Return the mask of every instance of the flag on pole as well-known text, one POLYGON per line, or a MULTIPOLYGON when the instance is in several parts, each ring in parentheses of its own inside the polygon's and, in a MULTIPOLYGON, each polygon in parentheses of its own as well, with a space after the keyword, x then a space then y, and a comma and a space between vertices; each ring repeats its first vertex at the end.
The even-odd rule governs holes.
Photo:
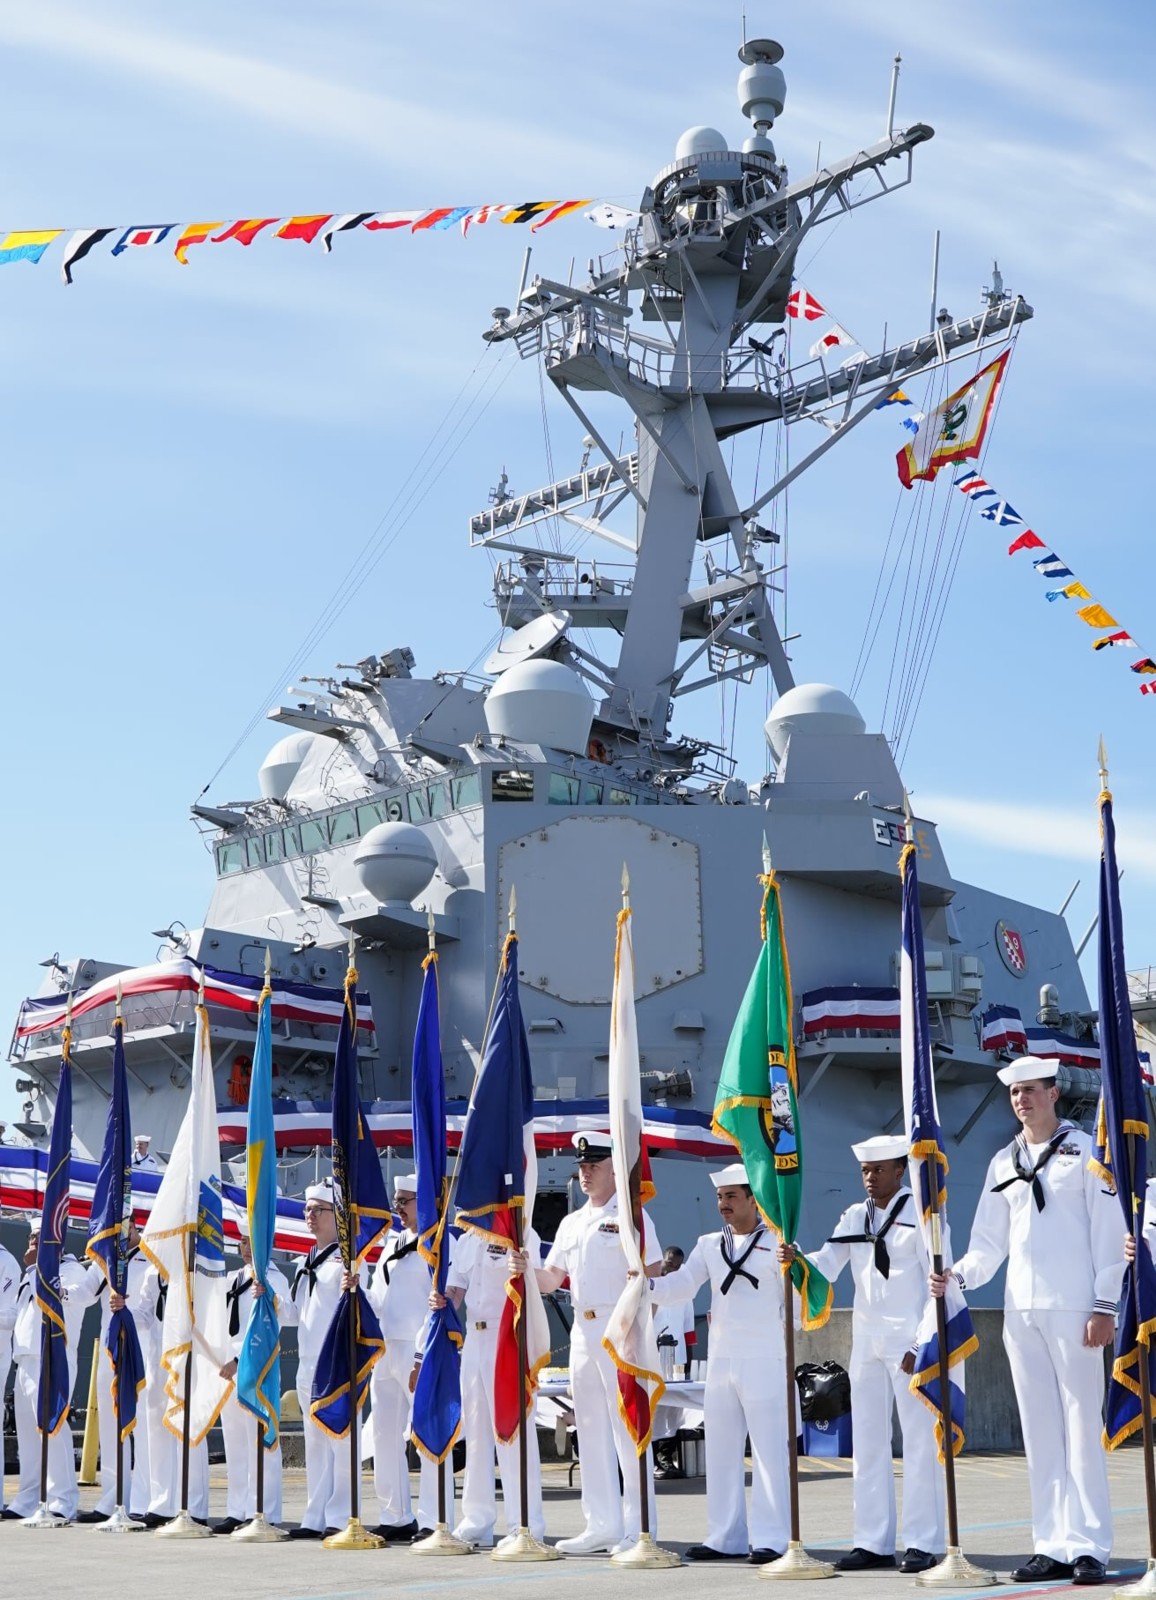
MULTIPOLYGON (((335 1053, 332 1107, 332 1158, 339 1246, 346 1271, 357 1272, 371 1248, 390 1225, 391 1213, 380 1164, 360 1099, 357 1049, 356 984, 358 974, 350 961, 345 980, 345 999, 335 1053)), ((368 1388, 370 1371, 385 1349, 380 1325, 359 1283, 352 1292, 342 1293, 322 1346, 315 1371, 310 1410, 314 1421, 334 1438, 346 1438, 354 1418, 349 1395, 356 1392, 356 1409, 360 1411, 368 1388), (356 1370, 351 1370, 351 1347, 355 1353, 356 1370)))
POLYGON ((71 1026, 66 1024, 62 1039, 62 1058, 53 1119, 35 1263, 34 1294, 41 1313, 41 1360, 36 1424, 41 1432, 55 1436, 68 1421, 71 1389, 61 1278, 61 1259, 70 1210, 69 1170, 72 1130, 71 1026))
MULTIPOLYGON (((514 1212, 521 1212, 523 1240, 531 1227, 537 1179, 537 1161, 533 1137, 533 1091, 528 1044, 521 1013, 518 983, 518 940, 511 930, 504 944, 492 1016, 459 1150, 456 1201, 456 1223, 508 1248, 515 1240, 514 1212)), ((495 1357, 494 1419, 496 1436, 505 1444, 516 1436, 522 1411, 531 1405, 539 1371, 548 1362, 551 1342, 540 1294, 519 1275, 508 1280, 495 1357), (527 1320, 527 1367, 521 1368, 518 1340, 519 1318, 524 1314, 527 1320)))
MULTIPOLYGON (((86 1254, 103 1272, 109 1291, 124 1296, 126 1290, 129 1225, 132 1219, 132 1145, 130 1112, 123 1038, 124 1020, 118 1011, 113 1023, 113 1058, 111 1088, 102 1153, 94 1190, 86 1254)), ((133 1315, 126 1306, 110 1314, 105 1349, 112 1368, 112 1402, 115 1416, 120 1417, 122 1442, 131 1434, 136 1422, 138 1397, 146 1382, 145 1364, 133 1315)))
POLYGON ((264 1285, 264 1295, 253 1294, 238 1361, 236 1380, 238 1403, 264 1424, 264 1446, 270 1449, 276 1445, 279 1431, 280 1383, 279 1321, 268 1274, 274 1243, 276 1216, 276 1151, 272 1098, 271 988, 267 977, 259 998, 249 1095, 246 1161, 246 1199, 254 1285, 264 1285))
MULTIPOLYGON (((423 962, 424 977, 414 1044, 412 1080, 413 1143, 415 1160, 418 1251, 428 1264, 433 1288, 445 1298, 449 1259, 449 1238, 447 1233, 446 1116, 445 1087, 440 1041, 439 993, 437 955, 432 949, 423 962)), ((414 1391, 411 1434, 417 1448, 438 1465, 450 1454, 461 1430, 460 1350, 465 1336, 457 1309, 448 1298, 443 1306, 430 1312, 423 1355, 414 1391)))
POLYGON ((1147 1360, 1151 1392, 1156 1394, 1156 1365, 1153 1335, 1156 1330, 1156 1266, 1143 1238, 1147 1168, 1148 1123, 1145 1092, 1137 1050, 1127 977, 1116 859, 1113 804, 1104 773, 1100 797, 1101 847, 1099 914, 1099 1014, 1101 1093, 1090 1165, 1117 1194, 1126 1231, 1134 1232, 1138 1245, 1135 1263, 1125 1264, 1103 1435, 1105 1448, 1114 1449, 1143 1426, 1139 1362, 1147 1360))
MULTIPOLYGON (((711 1130, 738 1148, 759 1207, 771 1228, 788 1244, 795 1240, 801 1208, 803 1157, 790 980, 778 879, 771 870, 760 878, 764 891, 761 915, 762 946, 728 1042, 716 1096, 711 1130)), ((799 1254, 790 1269, 792 1281, 800 1296, 803 1328, 821 1327, 829 1317, 833 1292, 830 1283, 799 1254)))
POLYGON ((833 322, 829 327, 810 348, 810 356, 814 358, 818 357, 827 349, 842 346, 854 346, 859 342, 840 325, 833 322))
MULTIPOLYGON (((789 317, 811 321, 828 314, 820 302, 803 287, 799 287, 788 295, 785 307, 786 313, 789 317)), ((884 405, 898 398, 904 403, 911 403, 897 390, 891 398, 879 404, 884 405)))
MULTIPOLYGON (((919 899, 916 845, 907 843, 900 855, 902 882, 900 998, 902 1091, 912 1188, 917 1203, 917 1216, 929 1258, 940 1256, 946 1271, 951 1262, 946 1212, 948 1165, 938 1116, 929 1028, 922 920, 919 899), (933 1194, 938 1215, 932 1213, 933 1194)), ((953 1455, 959 1454, 964 1441, 965 1397, 962 1362, 979 1348, 959 1282, 949 1277, 945 1298, 946 1350, 953 1455)), ((944 1360, 940 1348, 936 1305, 930 1300, 918 1330, 916 1361, 909 1388, 937 1415, 936 1434, 940 1461, 944 1459, 941 1399, 944 1360)))
POLYGON ((903 447, 896 457, 900 481, 909 489, 917 479, 932 480, 941 468, 955 462, 976 459, 980 454, 999 394, 1010 354, 1007 350, 949 396, 929 414, 915 439, 903 447))
POLYGON ((167 1404, 163 1419, 165 1427, 178 1438, 183 1434, 185 1369, 191 1360, 191 1399, 188 1422, 190 1444, 196 1445, 207 1436, 233 1390, 233 1380, 220 1377, 220 1368, 231 1359, 231 1342, 228 1332, 219 1149, 208 1015, 203 1003, 198 1003, 189 1103, 140 1243, 145 1256, 157 1267, 167 1287, 161 1342, 167 1404))

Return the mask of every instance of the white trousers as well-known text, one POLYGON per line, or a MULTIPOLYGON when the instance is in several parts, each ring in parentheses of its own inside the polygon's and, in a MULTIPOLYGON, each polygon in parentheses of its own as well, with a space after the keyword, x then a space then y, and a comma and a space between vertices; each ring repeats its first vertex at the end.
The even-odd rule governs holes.
MULTIPOLYGON (((10 1503, 10 1509, 22 1516, 31 1515, 40 1503, 41 1435, 37 1425, 37 1415, 40 1368, 39 1360, 17 1362, 14 1390, 14 1407, 19 1456, 19 1484, 17 1493, 10 1503)), ((74 1461, 74 1445, 71 1427, 67 1422, 48 1443, 47 1506, 53 1514, 73 1521, 77 1513, 79 1500, 74 1461)))
POLYGON ((785 1552, 790 1534, 785 1371, 781 1344, 774 1340, 767 1355, 729 1358, 713 1352, 708 1359, 704 1395, 704 1426, 707 1514, 706 1544, 727 1555, 746 1554, 749 1548, 785 1552), (749 1435, 751 1445, 752 1483, 749 1521, 746 1509, 744 1446, 749 1435))
POLYGON ((312 1420, 310 1412, 314 1368, 298 1366, 297 1392, 302 1414, 305 1455, 307 1502, 300 1526, 322 1531, 327 1528, 344 1528, 348 1522, 351 1506, 350 1449, 349 1439, 333 1439, 312 1420))
POLYGON ((910 1390, 910 1378, 899 1366, 910 1344, 902 1335, 854 1331, 850 1366, 853 1442, 853 1545, 880 1555, 895 1554, 897 1522, 895 1483, 891 1448, 893 1404, 897 1408, 902 1434, 903 1476, 903 1535, 905 1547, 941 1555, 945 1549, 944 1471, 937 1458, 934 1413, 910 1390))
MULTIPOLYGON (((2 1458, 4 1446, 3 1417, 4 1397, 6 1393, 7 1380, 11 1366, 11 1333, 0 1334, 0 1466, 2 1466, 2 1458)), ((4 1508, 4 1475, 0 1471, 0 1509, 4 1508)))
MULTIPOLYGON (((521 1522, 520 1463, 518 1440, 504 1446, 495 1440, 493 1412, 494 1367, 499 1326, 495 1323, 483 1329, 470 1325, 462 1352, 461 1379, 463 1423, 466 1453, 460 1520, 455 1530, 459 1537, 486 1547, 492 1543, 497 1515, 495 1485, 495 1451, 501 1476, 507 1533, 515 1530, 521 1522)), ((532 1414, 527 1423, 527 1503, 530 1533, 540 1541, 545 1535, 537 1429, 532 1414)))
POLYGON ((1089 1313, 1081 1312, 1005 1311, 1004 1339, 1019 1408, 1029 1479, 1035 1552, 1069 1564, 1085 1554, 1106 1563, 1112 1547, 1112 1522, 1106 1461, 1101 1434, 1105 1382, 1103 1350, 1083 1347, 1083 1336, 1089 1313))
MULTIPOLYGON (((257 1447, 258 1419, 238 1402, 234 1389, 221 1412, 220 1421, 226 1460, 227 1480, 226 1516, 242 1522, 249 1522, 257 1512, 257 1447)), ((272 1450, 263 1448, 263 1510, 267 1521, 276 1525, 282 1521, 282 1454, 279 1440, 272 1450)))
MULTIPOLYGON (((587 1532, 596 1533, 615 1543, 625 1537, 635 1542, 640 1532, 641 1512, 639 1457, 618 1409, 617 1369, 600 1342, 607 1325, 607 1313, 601 1311, 589 1321, 577 1310, 571 1331, 571 1385, 580 1458, 581 1501, 587 1532), (619 1468, 623 1479, 621 1496, 618 1489, 619 1468)), ((646 1464, 650 1533, 657 1534, 651 1451, 647 1449, 646 1464)))
MULTIPOLYGON (((150 1434, 148 1443, 151 1496, 147 1509, 149 1513, 171 1519, 180 1512, 182 1495, 182 1440, 167 1429, 162 1420, 150 1434)), ((209 1513, 207 1440, 192 1446, 189 1454, 188 1513, 196 1520, 207 1521, 209 1513)), ((162 1418, 164 1408, 162 1404, 160 1411, 162 1418)))
MULTIPOLYGON (((381 1525, 400 1528, 414 1520, 406 1448, 412 1405, 409 1382, 413 1366, 413 1348, 400 1341, 388 1345, 372 1371, 371 1388, 375 1494, 378 1500, 381 1525)), ((438 1500, 437 1467, 419 1452, 421 1463, 417 1519, 419 1528, 433 1529, 437 1522, 438 1500)), ((447 1521, 452 1521, 453 1486, 451 1461, 443 1466, 447 1484, 447 1521)))
MULTIPOLYGON (((118 1433, 112 1389, 112 1366, 103 1338, 98 1336, 92 1358, 97 1361, 97 1395, 101 1493, 96 1509, 105 1515, 111 1515, 116 1506, 117 1460, 117 1441, 118 1433)), ((144 1393, 138 1396, 138 1419, 132 1433, 123 1443, 123 1505, 131 1511, 134 1507, 134 1485, 139 1475, 143 1474, 143 1482, 148 1483, 147 1429, 144 1416, 144 1393)))

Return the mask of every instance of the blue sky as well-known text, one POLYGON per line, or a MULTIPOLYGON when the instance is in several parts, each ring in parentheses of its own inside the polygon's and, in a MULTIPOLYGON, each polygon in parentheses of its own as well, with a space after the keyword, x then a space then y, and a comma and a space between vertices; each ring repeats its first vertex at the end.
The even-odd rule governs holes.
MULTIPOLYGON (((516 488, 545 482, 577 459, 580 431, 552 399, 544 432, 537 370, 481 345, 490 307, 514 295, 524 232, 493 227, 455 234, 342 238, 333 252, 267 240, 199 249, 183 269, 166 249, 88 258, 67 291, 58 280, 59 249, 0 275, 0 413, 5 459, 6 915, 0 928, 0 1013, 8 1021, 53 951, 137 963, 155 955, 148 929, 202 920, 212 863, 186 815, 245 729, 300 674, 408 643, 422 672, 471 666, 493 640, 487 558, 467 552, 466 524, 505 465, 516 488), (314 626, 361 550, 374 554, 327 627, 314 626)), ((584 25, 572 6, 288 0, 101 0, 0 4, 0 88, 6 109, 0 220, 6 228, 85 227, 586 195, 633 203, 688 125, 707 121, 739 141, 746 130, 735 100, 740 7, 666 0, 584 25)), ((910 189, 815 233, 801 278, 865 345, 926 326, 932 231, 942 229, 940 301, 958 315, 976 306, 993 258, 1037 312, 1020 339, 983 471, 1150 652, 1156 653, 1147 464, 1156 320, 1156 129, 1148 79, 1156 25, 1139 0, 1098 12, 1064 3, 900 8, 870 0, 817 0, 793 10, 749 3, 748 29, 783 41, 789 98, 774 139, 795 176, 881 136, 892 54, 903 53, 897 121, 933 124, 910 189)), ((1105 735, 1117 801, 1131 965, 1156 962, 1151 786, 1156 703, 1140 696, 1123 652, 1092 653, 1088 629, 972 514, 902 768, 920 814, 936 819, 952 870, 1052 908, 1081 879, 1069 916, 1078 936, 1095 910, 1097 741, 1105 735)), ((780 524, 789 541, 788 625, 797 677, 850 686, 893 516, 907 514, 895 476, 896 422, 873 417, 802 482, 780 524)), ((735 705, 706 698, 680 726, 708 733, 734 724, 745 776, 762 774, 765 685, 754 684, 735 705)), ((533 264, 554 277, 614 242, 579 216, 537 236, 533 264)), ((260 721, 209 789, 217 802, 256 794, 255 769, 279 730, 260 721)), ((891 612, 856 695, 869 726, 890 729, 891 612)), ((754 455, 739 452, 736 478, 753 482, 754 455)))

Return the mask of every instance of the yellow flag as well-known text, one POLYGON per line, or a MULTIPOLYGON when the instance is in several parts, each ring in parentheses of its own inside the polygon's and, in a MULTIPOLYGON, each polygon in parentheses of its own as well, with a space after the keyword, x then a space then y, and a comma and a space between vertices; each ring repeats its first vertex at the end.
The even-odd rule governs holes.
POLYGON ((1065 598, 1074 598, 1091 599, 1089 591, 1080 583, 1076 581, 1064 588, 1062 592, 1065 598))
POLYGON ((1118 622, 1100 604, 1093 604, 1079 609, 1076 614, 1090 626, 1095 627, 1119 627, 1118 622))

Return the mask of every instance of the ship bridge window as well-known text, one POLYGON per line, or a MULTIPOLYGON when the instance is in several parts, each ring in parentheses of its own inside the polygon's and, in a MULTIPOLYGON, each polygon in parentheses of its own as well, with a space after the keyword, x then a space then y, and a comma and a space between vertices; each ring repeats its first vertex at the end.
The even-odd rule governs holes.
POLYGON ((238 842, 226 842, 217 846, 216 854, 218 876, 224 876, 243 870, 245 864, 243 846, 238 842))
POLYGON ((359 834, 363 836, 373 828, 386 820, 384 805, 380 802, 372 802, 360 805, 356 809, 357 826, 359 834))
POLYGON ((299 829, 295 825, 282 829, 285 854, 287 858, 299 855, 302 849, 299 829))
POLYGON ((246 866, 250 868, 259 867, 265 863, 263 840, 259 835, 245 839, 246 866))
POLYGON ((495 801, 533 801, 534 776, 532 771, 521 771, 514 769, 494 769, 491 774, 491 798, 495 801))
POLYGON ((429 819, 429 799, 425 789, 415 789, 408 792, 406 797, 408 808, 409 820, 413 823, 419 823, 429 819))
POLYGON ((429 791, 429 814, 431 818, 436 819, 447 815, 451 809, 451 805, 447 783, 440 782, 431 785, 429 791))
POLYGON ((356 835, 356 823, 354 813, 350 810, 342 810, 329 817, 329 844, 336 846, 352 840, 356 835))
POLYGON ((581 795, 581 804, 586 805, 601 805, 603 801, 603 787, 601 783, 585 779, 582 784, 581 795))
POLYGON ((611 805, 630 805, 635 803, 635 797, 632 791, 620 788, 610 787, 607 796, 607 803, 611 805))
POLYGON ((387 797, 383 803, 385 810, 386 820, 392 822, 399 822, 405 820, 405 810, 403 797, 399 795, 392 795, 387 797))
POLYGON ((284 843, 281 830, 264 834, 265 858, 268 863, 273 863, 283 860, 285 856, 284 843))
POLYGON ((551 771, 549 777, 548 801, 552 804, 577 804, 581 785, 578 778, 562 773, 551 771))
POLYGON ((319 851, 325 851, 328 847, 328 839, 324 819, 309 819, 303 821, 300 826, 301 846, 303 853, 310 854, 319 851))
POLYGON ((464 776, 452 780, 452 794, 454 807, 459 809, 480 804, 481 800, 480 778, 477 772, 472 772, 464 776))

